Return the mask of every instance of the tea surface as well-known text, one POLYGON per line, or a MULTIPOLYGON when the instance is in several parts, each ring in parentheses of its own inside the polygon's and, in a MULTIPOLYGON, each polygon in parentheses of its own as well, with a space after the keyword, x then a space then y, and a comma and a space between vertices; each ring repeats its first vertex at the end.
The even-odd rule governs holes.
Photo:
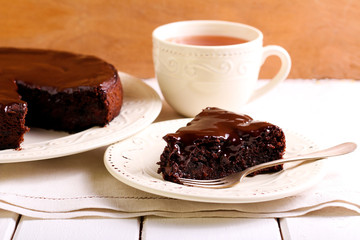
POLYGON ((247 40, 239 38, 227 36, 209 35, 200 35, 198 36, 185 36, 168 39, 168 41, 174 42, 175 43, 191 45, 204 46, 222 46, 239 44, 247 42, 247 40))

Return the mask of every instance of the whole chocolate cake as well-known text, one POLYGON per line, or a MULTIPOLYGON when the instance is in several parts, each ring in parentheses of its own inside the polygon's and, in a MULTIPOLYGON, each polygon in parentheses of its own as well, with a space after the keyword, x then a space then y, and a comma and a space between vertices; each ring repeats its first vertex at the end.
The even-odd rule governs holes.
MULTIPOLYGON (((282 158, 285 150, 285 136, 283 132, 279 127, 269 123, 260 121, 255 121, 250 117, 246 115, 240 115, 217 108, 206 108, 184 127, 180 128, 174 133, 170 133, 163 137, 167 144, 160 158, 158 173, 162 173, 164 179, 170 181, 180 183, 179 178, 205 179, 216 179, 264 162, 282 158)), ((282 169, 282 166, 268 168, 265 172, 274 172, 282 169)))
POLYGON ((46 50, 7 48, 0 48, 0 149, 13 148, 18 148, 23 140, 24 133, 31 127, 37 127, 72 132, 80 131, 95 126, 104 126, 119 114, 122 104, 122 86, 116 69, 110 64, 96 57, 76 54, 66 52, 46 50))

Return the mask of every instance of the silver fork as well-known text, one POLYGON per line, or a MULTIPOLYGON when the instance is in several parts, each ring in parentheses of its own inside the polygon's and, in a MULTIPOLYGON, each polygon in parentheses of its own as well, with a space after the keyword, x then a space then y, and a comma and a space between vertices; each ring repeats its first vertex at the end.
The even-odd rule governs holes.
POLYGON ((314 152, 296 156, 294 157, 281 159, 268 162, 253 166, 242 171, 237 173, 232 174, 222 178, 210 180, 200 180, 185 178, 180 178, 180 182, 185 185, 194 187, 211 188, 228 188, 238 183, 244 179, 248 175, 259 170, 278 165, 285 163, 297 161, 303 161, 301 164, 305 162, 321 160, 326 158, 331 157, 342 155, 349 153, 355 150, 357 146, 355 143, 350 142, 346 142, 329 148, 314 152))

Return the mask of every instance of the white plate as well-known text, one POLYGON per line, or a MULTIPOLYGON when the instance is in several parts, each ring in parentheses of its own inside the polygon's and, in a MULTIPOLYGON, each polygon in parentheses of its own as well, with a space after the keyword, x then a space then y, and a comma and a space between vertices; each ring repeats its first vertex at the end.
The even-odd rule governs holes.
POLYGON ((134 134, 148 126, 154 121, 161 111, 162 103, 158 94, 150 87, 141 80, 124 73, 119 73, 122 82, 124 93, 124 102, 119 116, 114 119, 105 127, 94 127, 78 133, 70 134, 64 132, 54 131, 32 128, 25 136, 24 141, 21 145, 21 150, 17 150, 9 149, 0 151, 0 163, 21 162, 46 159, 69 155, 86 151, 111 144, 115 142, 126 138, 134 134))
MULTIPOLYGON (((227 189, 207 189, 203 188, 189 187, 163 180, 162 176, 157 173, 158 166, 157 163, 166 144, 162 138, 165 134, 176 131, 180 127, 185 126, 190 119, 180 119, 167 121, 156 123, 151 125, 143 131, 124 141, 111 145, 107 150, 104 157, 105 166, 114 177, 126 184, 141 190, 151 193, 168 197, 186 200, 206 202, 227 203, 245 203, 266 201, 273 200, 293 195, 305 190, 320 181, 324 174, 322 161, 304 164, 296 167, 288 164, 284 166, 285 170, 277 173, 269 174, 263 174, 246 178, 242 183, 227 189)), ((286 155, 298 154, 314 150, 315 146, 312 142, 301 136, 290 131, 285 131, 286 138, 287 142, 286 155)))

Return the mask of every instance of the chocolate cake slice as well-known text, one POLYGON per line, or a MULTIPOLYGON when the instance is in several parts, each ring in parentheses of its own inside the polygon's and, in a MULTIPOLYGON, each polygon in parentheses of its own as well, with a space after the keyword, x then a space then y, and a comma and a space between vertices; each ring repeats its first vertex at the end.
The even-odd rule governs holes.
MULTIPOLYGON (((163 137, 167 144, 160 158, 158 173, 162 173, 164 179, 170 181, 180 183, 179 178, 206 179, 216 179, 264 162, 282 158, 285 150, 285 136, 283 131, 277 126, 267 122, 255 121, 250 117, 246 115, 241 115, 217 108, 206 108, 184 127, 180 128, 174 133, 170 133, 163 137)), ((282 169, 282 165, 267 169, 263 172, 274 172, 282 169)))

